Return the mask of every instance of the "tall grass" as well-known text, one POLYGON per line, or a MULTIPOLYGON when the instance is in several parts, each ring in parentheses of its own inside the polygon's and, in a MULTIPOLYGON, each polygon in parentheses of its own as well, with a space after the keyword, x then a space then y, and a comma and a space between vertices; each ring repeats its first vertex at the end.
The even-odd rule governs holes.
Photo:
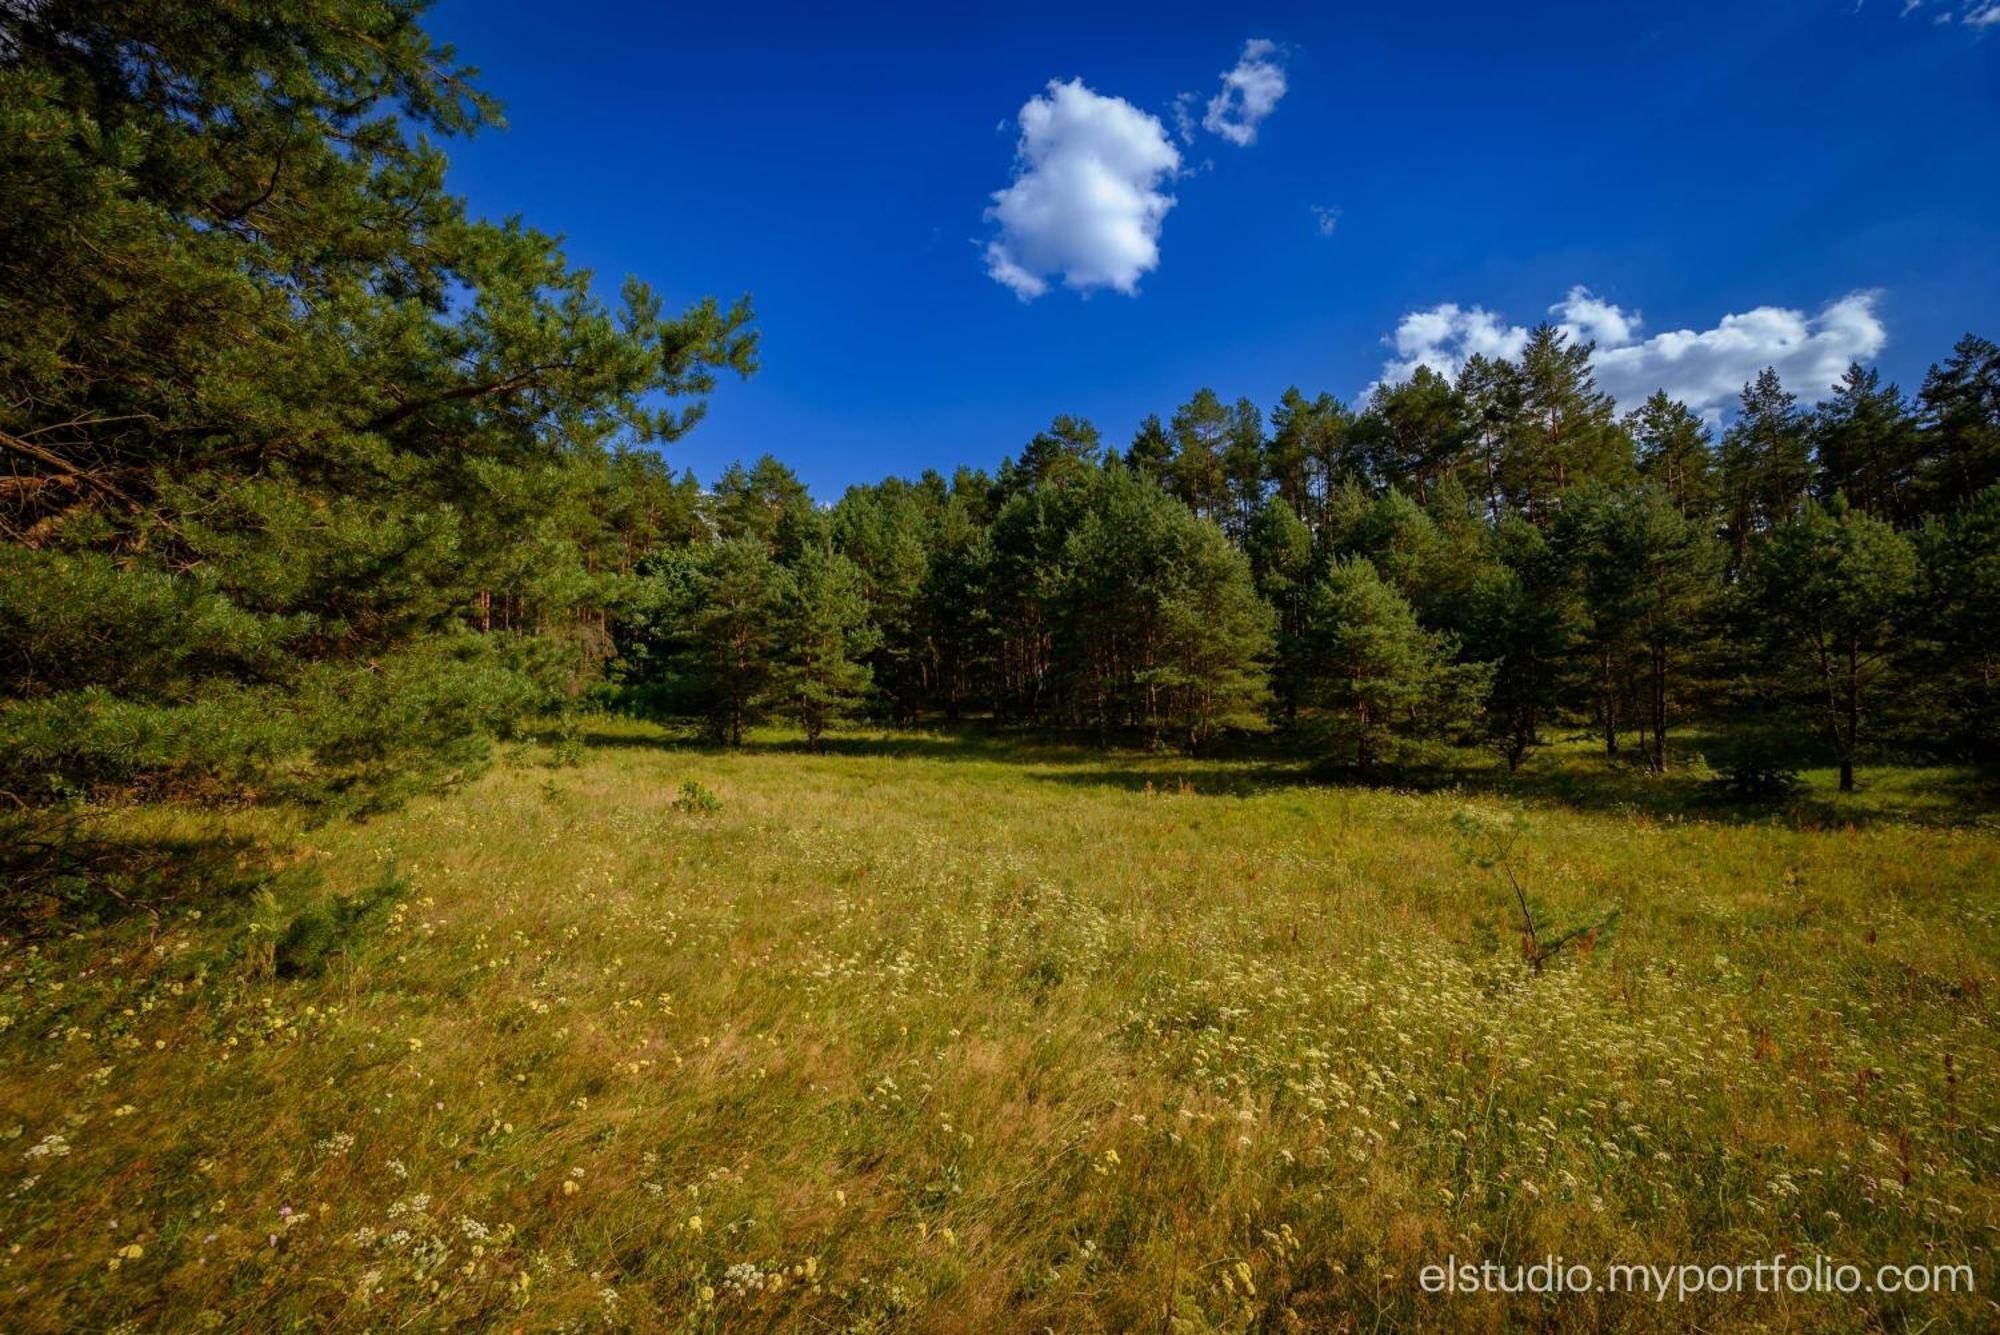
MULTIPOLYGON (((1813 800, 1749 820, 1661 787, 1579 809, 1525 777, 1534 819, 1511 856, 1538 912, 1576 922, 1622 908, 1617 927, 1530 971, 1511 889, 1472 857, 1454 815, 1506 807, 1498 782, 1424 792, 1313 785, 1275 761, 1205 761, 926 738, 847 739, 823 757, 772 744, 721 754, 630 725, 586 736, 579 765, 552 767, 532 745, 465 790, 365 824, 303 830, 279 812, 233 817, 238 863, 270 875, 268 895, 199 895, 7 945, 0 985, 0 1324, 9 1329, 528 1328, 866 1330, 1993 1329, 2000 1167, 1994 1000, 2000 949, 2000 836, 1989 826, 1889 819, 1882 805, 1918 780, 1877 775, 1872 806, 1813 800), (1858 1263, 1969 1262, 1980 1292, 1953 1296, 1428 1295, 1419 1272, 1446 1259, 1747 1263, 1777 1252, 1858 1263)), ((157 836, 192 818, 155 808, 119 818, 157 836)), ((1581 756, 1537 762, 1598 783, 1581 756)))

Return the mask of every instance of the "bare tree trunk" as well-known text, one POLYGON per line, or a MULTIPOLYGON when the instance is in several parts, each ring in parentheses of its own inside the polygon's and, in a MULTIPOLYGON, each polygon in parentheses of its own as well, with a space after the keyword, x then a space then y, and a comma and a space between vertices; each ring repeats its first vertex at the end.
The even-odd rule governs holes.
POLYGON ((1616 699, 1612 676, 1612 654, 1607 648, 1600 655, 1601 668, 1603 724, 1607 755, 1616 755, 1619 750, 1616 716, 1616 699))
POLYGON ((1666 694, 1667 656, 1665 644, 1657 640, 1653 646, 1651 692, 1652 746, 1651 768, 1654 773, 1665 773, 1668 765, 1666 747, 1666 694))
POLYGON ((1851 639, 1848 646, 1845 700, 1845 737, 1842 749, 1839 786, 1840 792, 1852 792, 1854 788, 1853 760, 1858 736, 1858 646, 1851 639))

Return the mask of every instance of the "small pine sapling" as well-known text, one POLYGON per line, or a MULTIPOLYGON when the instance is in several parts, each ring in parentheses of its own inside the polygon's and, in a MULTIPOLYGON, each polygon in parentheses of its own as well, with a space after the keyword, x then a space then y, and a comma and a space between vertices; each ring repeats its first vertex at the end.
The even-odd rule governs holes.
POLYGON ((1555 926, 1546 910, 1539 910, 1522 883, 1519 844, 1533 829, 1518 809, 1501 818, 1470 807, 1455 813, 1452 821, 1464 838, 1466 855, 1476 867, 1498 871, 1504 876, 1520 918, 1522 953, 1533 974, 1540 975, 1549 961, 1567 948, 1590 949, 1613 930, 1623 910, 1615 907, 1591 919, 1565 927, 1555 926))

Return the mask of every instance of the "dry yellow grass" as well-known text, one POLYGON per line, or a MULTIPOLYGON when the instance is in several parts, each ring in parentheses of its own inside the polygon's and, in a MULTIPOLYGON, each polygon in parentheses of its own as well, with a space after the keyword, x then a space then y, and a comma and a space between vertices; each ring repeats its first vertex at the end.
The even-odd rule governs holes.
MULTIPOLYGON (((619 725, 564 769, 529 745, 464 790, 367 824, 301 832, 274 812, 224 822, 290 865, 266 903, 208 899, 6 949, 0 996, 0 1324, 9 1329, 514 1328, 905 1330, 1851 1329, 1992 1329, 2000 1144, 1993 1001, 2000 956, 2000 836, 1880 821, 1823 830, 1687 819, 1666 808, 1540 809, 1522 851, 1524 877, 1558 919, 1624 906, 1617 934, 1529 978, 1500 881, 1469 863, 1452 814, 1479 797, 1306 787, 1261 765, 925 740, 853 741, 839 754, 701 752, 619 725), (1980 1292, 1953 1296, 1429 1296, 1418 1273, 1446 1259, 1747 1263, 1778 1252, 1858 1263, 1967 1262, 1980 1292), (672 806, 689 778, 722 799, 712 816, 672 806), (323 931, 286 930, 318 903, 323 931), (324 904, 369 902, 348 922, 324 904)), ((126 821, 185 830, 191 816, 137 811, 126 821)))

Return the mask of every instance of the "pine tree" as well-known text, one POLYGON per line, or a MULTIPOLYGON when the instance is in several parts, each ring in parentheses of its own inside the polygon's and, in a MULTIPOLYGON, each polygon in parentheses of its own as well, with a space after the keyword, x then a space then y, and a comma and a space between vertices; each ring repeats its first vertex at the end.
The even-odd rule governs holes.
POLYGON ((1026 487, 1056 487, 1078 485, 1089 471, 1097 465, 1102 446, 1098 430, 1086 419, 1062 415, 1055 418, 1048 429, 1037 434, 1024 449, 1018 463, 1011 461, 1002 464, 1000 484, 1004 490, 1026 487))
POLYGON ((1752 602, 1761 616, 1780 688, 1802 700, 1817 719, 1839 762, 1841 792, 1853 791, 1855 763, 1872 694, 1900 648, 1917 584, 1917 563, 1911 542, 1886 523, 1838 502, 1830 510, 1810 501, 1771 534, 1756 554, 1749 578, 1752 602))
POLYGON ((1572 583, 1560 554, 1552 549, 1547 533, 1517 515, 1503 515, 1494 529, 1494 560, 1477 571, 1465 615, 1465 652, 1471 660, 1491 664, 1492 678, 1485 714, 1488 733, 1512 769, 1519 768, 1533 747, 1542 744, 1541 726, 1559 706, 1564 682, 1563 668, 1578 634, 1572 583))
POLYGON ((794 714, 812 751, 820 752, 827 727, 853 713, 870 687, 872 675, 863 659, 878 644, 879 632, 871 622, 861 573, 853 563, 823 543, 807 545, 775 582, 776 649, 769 691, 772 703, 794 714))
POLYGON ((1263 663, 1272 645, 1272 611, 1258 598, 1246 559, 1213 524, 1176 514, 1168 524, 1172 542, 1159 601, 1160 642, 1150 682, 1164 693, 1166 719, 1190 754, 1201 751, 1223 725, 1250 723, 1261 715, 1268 696, 1268 675, 1263 663))
POLYGON ((608 652, 607 619, 667 489, 610 459, 615 448, 672 440, 694 425, 717 372, 755 365, 747 307, 700 302, 675 317, 637 280, 607 303, 546 234, 471 218, 444 185, 444 157, 429 137, 473 132, 493 111, 451 52, 424 34, 421 3, 302 0, 201 8, 139 0, 43 0, 9 7, 0 23, 0 119, 10 127, 0 171, 0 456, 0 539, 9 544, 0 603, 21 608, 28 634, 59 633, 28 608, 67 605, 91 624, 54 689, 33 640, 6 656, 0 696, 33 708, 0 710, 0 788, 29 803, 70 788, 138 784, 198 797, 289 790, 343 804, 425 768, 458 768, 529 702, 562 700, 608 652), (30 748, 10 730, 50 722, 30 748))
POLYGON ((1994 630, 2000 623, 2000 484, 1993 484, 1974 496, 1945 520, 1929 524, 1921 539, 1927 642, 1920 648, 1922 675, 1937 691, 1937 715, 1927 720, 1930 742, 1943 744, 1957 755, 1990 766, 2000 759, 2000 637, 1994 630))
POLYGON ((717 535, 726 540, 746 538, 762 543, 776 561, 789 561, 804 545, 816 527, 817 517, 809 491, 788 466, 766 453, 747 471, 740 462, 733 463, 719 476, 712 490, 711 515, 717 535))
POLYGON ((1795 395, 1785 390, 1774 368, 1767 368, 1742 390, 1739 415, 1724 436, 1719 464, 1724 526, 1733 553, 1732 568, 1741 569, 1746 562, 1752 538, 1782 523, 1807 496, 1812 476, 1809 435, 1795 395))
POLYGON ((1578 579, 1582 640, 1592 654, 1607 752, 1616 752, 1619 711, 1631 678, 1638 682, 1649 768, 1657 773, 1668 769, 1667 733, 1686 665, 1681 656, 1705 634, 1705 615, 1718 590, 1718 555, 1702 521, 1687 517, 1664 487, 1648 485, 1612 491, 1592 488, 1574 493, 1558 527, 1558 540, 1578 579))
POLYGON ((1175 447, 1168 489, 1199 516, 1220 522, 1225 518, 1228 501, 1228 482, 1225 456, 1231 424, 1230 411, 1212 390, 1204 387, 1174 413, 1169 427, 1175 447))
POLYGON ((955 490, 942 505, 929 539, 925 579, 918 596, 922 634, 930 652, 932 689, 949 720, 956 722, 973 699, 989 693, 997 630, 989 586, 993 556, 992 539, 965 490, 955 490))
POLYGON ((1312 535, 1282 496, 1274 496, 1263 506, 1251 526, 1245 545, 1257 591, 1275 614, 1274 664, 1272 681, 1278 712, 1287 726, 1296 726, 1308 665, 1307 616, 1314 560, 1312 535))
POLYGON ((885 698, 893 721, 906 723, 915 719, 932 687, 932 650, 922 609, 923 590, 929 580, 930 534, 942 490, 891 479, 875 486, 850 488, 831 514, 831 536, 835 549, 853 563, 861 575, 870 621, 878 630, 877 644, 868 659, 875 684, 885 698))
POLYGON ((1232 410, 1223 460, 1228 499, 1222 519, 1224 530, 1240 544, 1263 501, 1265 490, 1266 441, 1262 416, 1255 404, 1246 398, 1239 400, 1232 410))
POLYGON ((1957 342, 1949 359, 1928 371, 1919 397, 1924 431, 1919 478, 1927 505, 1936 513, 1950 513, 2000 481, 2000 345, 1968 333, 1957 342))
POLYGON ((1321 543, 1329 501, 1345 482, 1364 478, 1367 470, 1356 446, 1353 415, 1339 400, 1324 392, 1310 401, 1296 389, 1288 390, 1273 413, 1273 432, 1268 470, 1279 493, 1314 533, 1316 543, 1321 543))
POLYGON ((678 661, 690 691, 707 717, 711 737, 730 746, 742 746, 745 727, 759 719, 776 664, 776 630, 781 612, 780 568, 772 561, 766 545, 756 537, 747 535, 719 541, 697 557, 679 612, 682 646, 678 661))
POLYGON ((1484 500, 1485 514, 1497 517, 1504 503, 1503 468, 1508 442, 1516 435, 1522 411, 1523 383, 1517 367, 1504 360, 1492 360, 1474 353, 1463 366, 1453 387, 1463 406, 1469 458, 1480 479, 1470 487, 1484 500))
POLYGON ((1175 444, 1157 414, 1149 414, 1141 423, 1124 457, 1127 466, 1135 472, 1164 484, 1171 475, 1175 444))
POLYGON ((1296 516, 1303 517, 1311 506, 1310 453, 1307 439, 1308 425, 1314 413, 1313 406, 1294 385, 1285 391, 1271 413, 1271 435, 1265 446, 1263 475, 1277 497, 1285 502, 1296 516))
POLYGON ((1681 402, 1658 390, 1626 419, 1626 429, 1635 442, 1639 476, 1664 488, 1681 515, 1704 521, 1714 513, 1717 502, 1717 480, 1713 446, 1708 427, 1681 402))
POLYGON ((1378 385, 1371 396, 1367 413, 1355 425, 1359 447, 1368 459, 1368 473, 1377 486, 1410 491, 1422 505, 1439 480, 1454 474, 1464 458, 1468 437, 1464 403, 1450 382, 1429 367, 1419 366, 1408 380, 1394 386, 1378 385))
POLYGON ((1464 720, 1466 702, 1474 692, 1464 670, 1454 668, 1449 640, 1423 629, 1407 602, 1362 557, 1335 561, 1314 589, 1311 603, 1312 645, 1310 688, 1314 702, 1323 710, 1322 725, 1344 761, 1366 771, 1392 759, 1415 737, 1437 734, 1464 720))
POLYGON ((1878 373, 1852 362, 1829 400, 1819 405, 1810 426, 1817 467, 1816 492, 1823 503, 1830 503, 1835 496, 1845 496, 1855 508, 1893 522, 1909 518, 1915 509, 1913 491, 1920 444, 1917 425, 1896 385, 1881 386, 1878 373))
POLYGON ((1593 344, 1573 342, 1557 328, 1545 324, 1532 331, 1518 361, 1519 411, 1510 423, 1498 469, 1501 490, 1509 502, 1532 521, 1546 526, 1560 509, 1563 492, 1588 480, 1612 484, 1626 482, 1633 473, 1631 441, 1616 422, 1612 398, 1598 388, 1590 362, 1593 344))

